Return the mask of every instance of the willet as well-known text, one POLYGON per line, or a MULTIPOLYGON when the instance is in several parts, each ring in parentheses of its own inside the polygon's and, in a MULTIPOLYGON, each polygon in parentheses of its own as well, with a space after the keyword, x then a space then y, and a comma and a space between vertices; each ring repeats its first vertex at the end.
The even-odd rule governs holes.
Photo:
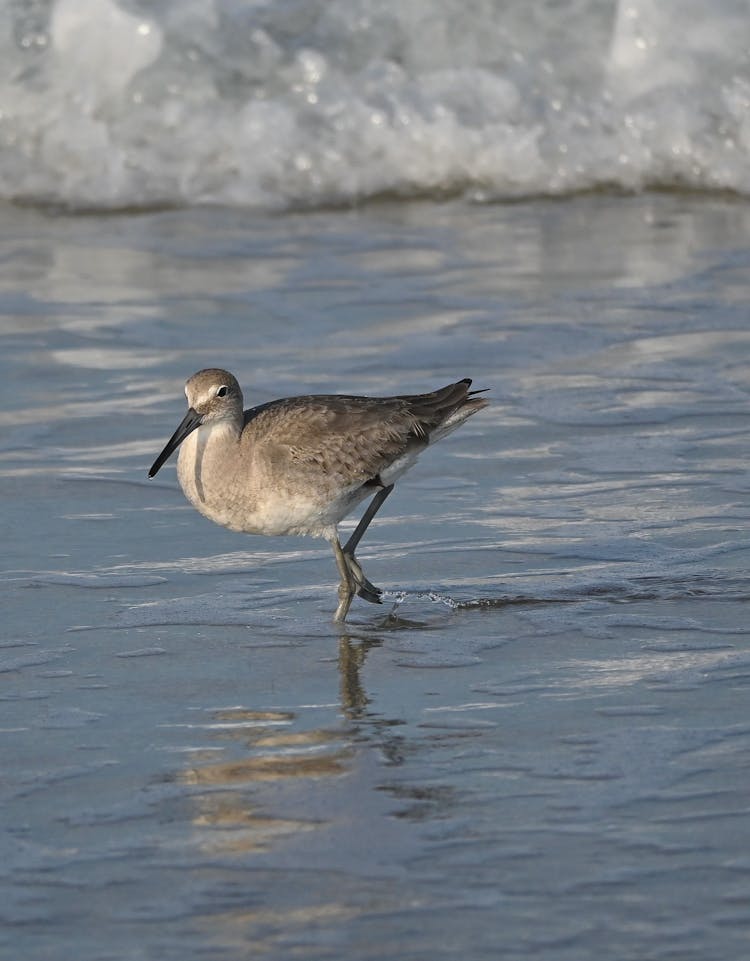
POLYGON ((331 543, 340 577, 335 621, 344 621, 355 593, 372 603, 381 603, 381 591, 366 578, 354 553, 366 529, 393 488, 395 481, 412 466, 423 449, 454 429, 489 403, 469 390, 472 381, 467 378, 430 393, 387 397, 313 395, 284 398, 243 411, 243 394, 235 376, 223 369, 204 369, 192 375, 184 387, 189 410, 149 470, 152 478, 179 445, 177 475, 184 494, 195 508, 210 519, 235 531, 269 535, 311 535, 325 538, 331 543), (336 525, 370 495, 372 499, 357 526, 342 548, 336 525))

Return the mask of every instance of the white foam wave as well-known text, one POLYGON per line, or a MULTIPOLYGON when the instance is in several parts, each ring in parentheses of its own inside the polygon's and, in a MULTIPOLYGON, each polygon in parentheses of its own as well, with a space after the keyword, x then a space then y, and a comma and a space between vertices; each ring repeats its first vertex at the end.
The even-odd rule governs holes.
POLYGON ((312 0, 301 3, 229 0, 28 0, 0 0, 3 21, 12 26, 0 40, 4 80, 0 80, 0 198, 96 209, 171 204, 218 203, 270 207, 353 202, 382 195, 411 197, 463 193, 475 201, 613 187, 632 189, 657 186, 750 192, 750 77, 744 0, 618 0, 571 0, 567 3, 485 0, 467 6, 463 0, 312 0))

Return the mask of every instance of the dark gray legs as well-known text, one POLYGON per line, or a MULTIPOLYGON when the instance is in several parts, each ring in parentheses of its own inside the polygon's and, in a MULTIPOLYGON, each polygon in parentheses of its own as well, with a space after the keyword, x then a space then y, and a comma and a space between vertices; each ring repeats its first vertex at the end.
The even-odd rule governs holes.
POLYGON ((338 590, 339 603, 333 621, 340 622, 345 621, 354 593, 372 603, 381 603, 381 591, 368 580, 354 554, 355 550, 373 518, 393 489, 393 484, 379 490, 373 498, 352 534, 342 549, 337 536, 331 541, 337 566, 341 580, 338 590))

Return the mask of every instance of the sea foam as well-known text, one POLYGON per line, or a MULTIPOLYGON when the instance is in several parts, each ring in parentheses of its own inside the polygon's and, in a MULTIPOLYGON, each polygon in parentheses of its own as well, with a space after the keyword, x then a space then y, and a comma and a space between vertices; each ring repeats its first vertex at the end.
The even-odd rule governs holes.
POLYGON ((750 192, 750 65, 746 0, 648 0, 541 2, 522 0, 156 0, 147 4, 129 0, 0 0, 6 31, 0 42, 4 70, 0 83, 0 198, 94 210, 211 203, 278 208, 354 203, 383 196, 404 198, 458 196, 484 201, 602 189, 666 188, 750 192))

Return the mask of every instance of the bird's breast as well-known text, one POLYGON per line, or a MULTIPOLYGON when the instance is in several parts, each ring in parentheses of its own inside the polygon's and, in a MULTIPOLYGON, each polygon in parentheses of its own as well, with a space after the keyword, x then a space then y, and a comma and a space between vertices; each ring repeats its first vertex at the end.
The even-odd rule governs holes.
POLYGON ((243 459, 236 431, 229 425, 220 422, 212 425, 203 425, 189 435, 181 445, 177 465, 178 480, 185 495, 192 505, 208 518, 219 524, 236 529, 245 529, 243 521, 252 511, 254 496, 251 481, 252 469, 245 469, 247 479, 243 476, 243 459))

